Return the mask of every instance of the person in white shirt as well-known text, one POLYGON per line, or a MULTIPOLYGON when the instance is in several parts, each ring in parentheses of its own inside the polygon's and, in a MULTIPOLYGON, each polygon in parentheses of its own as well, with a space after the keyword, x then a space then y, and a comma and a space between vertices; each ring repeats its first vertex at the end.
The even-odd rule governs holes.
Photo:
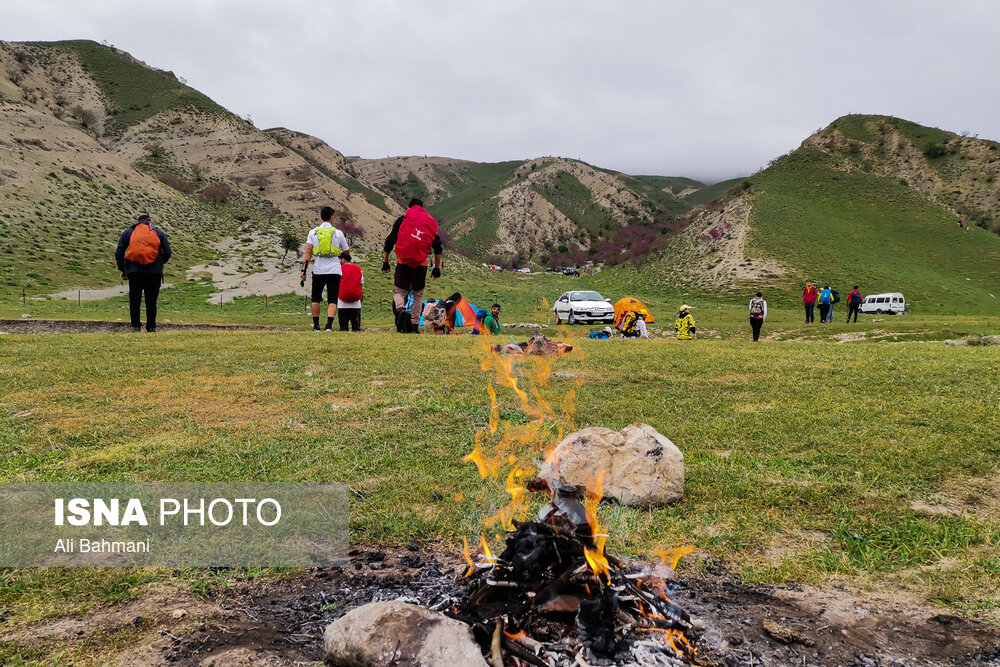
POLYGON ((754 297, 749 301, 749 318, 753 333, 753 341, 758 343, 761 327, 767 315, 767 303, 762 297, 762 293, 758 291, 754 297))
POLYGON ((340 254, 350 251, 346 238, 342 232, 333 227, 331 220, 334 214, 333 208, 326 206, 321 209, 321 224, 309 231, 300 282, 304 282, 310 260, 314 258, 311 292, 311 310, 314 332, 320 331, 319 323, 320 305, 323 299, 324 287, 327 291, 328 300, 326 331, 333 331, 333 319, 336 314, 342 270, 341 267, 340 254))

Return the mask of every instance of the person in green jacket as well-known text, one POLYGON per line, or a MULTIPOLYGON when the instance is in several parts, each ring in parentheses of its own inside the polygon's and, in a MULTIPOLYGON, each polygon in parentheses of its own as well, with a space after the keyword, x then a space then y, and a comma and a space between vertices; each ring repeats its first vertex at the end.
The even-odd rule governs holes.
POLYGON ((499 316, 501 308, 497 302, 491 305, 491 312, 483 320, 485 330, 495 336, 501 332, 501 326, 499 316))

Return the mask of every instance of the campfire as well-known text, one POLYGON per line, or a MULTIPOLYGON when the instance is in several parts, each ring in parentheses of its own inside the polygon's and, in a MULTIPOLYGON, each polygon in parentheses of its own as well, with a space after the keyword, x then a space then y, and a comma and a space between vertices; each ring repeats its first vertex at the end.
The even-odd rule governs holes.
POLYGON ((506 548, 495 558, 482 537, 483 555, 474 563, 466 551, 468 588, 463 600, 446 614, 472 625, 476 637, 495 665, 504 665, 505 653, 531 665, 579 664, 578 657, 590 665, 636 653, 657 654, 691 662, 696 655, 695 636, 688 614, 669 599, 665 586, 681 553, 670 564, 646 571, 634 571, 604 552, 605 536, 599 533, 595 516, 579 501, 577 487, 558 487, 553 493, 543 480, 528 486, 529 490, 550 492, 551 500, 541 508, 535 520, 514 523, 514 530, 505 534, 506 548))
POLYGON ((475 561, 466 547, 466 594, 445 613, 472 626, 476 640, 495 667, 506 665, 649 664, 674 664, 694 661, 696 637, 688 614, 668 597, 668 583, 681 556, 692 551, 691 547, 663 553, 659 566, 634 569, 605 552, 606 535, 597 521, 597 508, 602 498, 603 478, 600 474, 583 488, 549 483, 541 478, 525 483, 538 469, 539 458, 549 460, 567 428, 572 430, 573 394, 572 390, 558 411, 541 395, 550 375, 551 357, 524 359, 535 364, 524 390, 515 368, 518 358, 505 357, 495 346, 483 359, 483 371, 496 371, 488 389, 492 401, 489 427, 476 435, 475 448, 464 459, 475 464, 483 478, 500 478, 504 468, 509 468, 504 485, 511 502, 485 523, 502 525, 504 549, 494 556, 484 535, 480 537, 481 553, 475 561), (531 418, 527 425, 505 424, 491 456, 485 453, 500 429, 496 384, 512 389, 520 399, 523 412, 531 418), (532 495, 545 493, 547 499, 533 519, 527 521, 532 495))

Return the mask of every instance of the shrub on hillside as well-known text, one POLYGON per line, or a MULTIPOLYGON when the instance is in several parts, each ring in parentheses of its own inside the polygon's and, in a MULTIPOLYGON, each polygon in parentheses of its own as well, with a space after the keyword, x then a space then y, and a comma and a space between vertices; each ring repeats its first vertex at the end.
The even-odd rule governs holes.
POLYGON ((171 173, 162 173, 157 176, 159 181, 180 192, 185 194, 189 194, 195 191, 196 186, 193 182, 171 173))
POLYGON ((365 232, 363 228, 351 219, 346 219, 339 222, 337 226, 346 236, 354 238, 364 238, 365 232))
POLYGON ((229 202, 232 196, 232 190, 227 184, 223 183, 213 185, 209 186, 204 189, 201 194, 201 199, 216 208, 229 202))

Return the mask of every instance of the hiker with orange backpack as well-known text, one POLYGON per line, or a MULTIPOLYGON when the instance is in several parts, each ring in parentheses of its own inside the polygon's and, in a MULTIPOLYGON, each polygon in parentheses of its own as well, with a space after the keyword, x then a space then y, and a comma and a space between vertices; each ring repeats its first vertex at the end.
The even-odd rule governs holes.
POLYGON ((388 273, 390 269, 389 260, 390 252, 395 251, 397 261, 393 281, 393 300, 397 331, 404 333, 418 333, 428 265, 428 256, 433 248, 434 260, 432 279, 437 280, 441 274, 443 245, 438 232, 437 222, 423 207, 423 203, 419 198, 410 199, 406 212, 396 220, 390 233, 385 240, 382 273, 388 273), (412 305, 408 318, 405 309, 407 297, 412 292, 412 305))
POLYGON ((146 330, 151 333, 156 331, 157 300, 160 287, 163 280, 164 264, 173 256, 167 236, 162 230, 152 227, 149 215, 144 213, 139 216, 136 224, 123 231, 115 252, 115 258, 122 279, 129 282, 129 302, 132 331, 137 334, 142 330, 140 318, 143 295, 145 295, 146 311, 146 330))

